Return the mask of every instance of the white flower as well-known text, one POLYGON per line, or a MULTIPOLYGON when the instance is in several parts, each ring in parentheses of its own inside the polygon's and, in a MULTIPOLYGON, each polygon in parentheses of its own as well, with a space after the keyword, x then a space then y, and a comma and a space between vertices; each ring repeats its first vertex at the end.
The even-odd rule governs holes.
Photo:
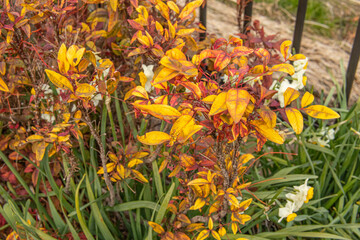
POLYGON ((291 77, 292 77, 293 81, 292 83, 296 85, 297 86, 296 90, 302 89, 304 88, 304 84, 303 80, 305 72, 305 70, 303 69, 299 71, 294 73, 291 77))
POLYGON ((287 203, 285 207, 279 209, 279 215, 280 219, 279 222, 285 217, 287 217, 287 222, 291 221, 298 215, 294 214, 302 207, 304 203, 306 203, 311 199, 313 198, 313 187, 311 187, 307 185, 308 179, 306 179, 305 183, 299 186, 294 186, 295 191, 293 192, 295 193, 289 193, 285 195, 287 199, 287 203))
POLYGON ((142 67, 145 75, 147 79, 147 82, 145 83, 145 87, 144 87, 147 92, 150 92, 153 88, 151 84, 151 82, 153 78, 154 74, 153 69, 154 65, 150 65, 146 66, 147 65, 142 64, 142 67))
POLYGON ((288 200, 285 206, 286 207, 279 208, 279 214, 280 220, 279 218, 278 222, 281 222, 283 218, 287 218, 287 220, 288 222, 293 220, 296 216, 294 213, 295 204, 293 202, 289 201, 288 200), (290 215, 290 219, 289 217, 290 215))
POLYGON ((301 59, 294 61, 293 65, 295 70, 295 72, 297 72, 302 70, 306 70, 308 61, 308 58, 304 58, 306 59, 301 59))

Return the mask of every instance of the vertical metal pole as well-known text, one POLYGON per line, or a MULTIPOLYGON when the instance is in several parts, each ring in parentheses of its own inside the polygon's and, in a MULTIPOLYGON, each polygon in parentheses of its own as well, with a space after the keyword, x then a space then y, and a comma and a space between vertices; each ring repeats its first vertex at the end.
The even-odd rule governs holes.
POLYGON ((346 76, 346 94, 347 102, 349 102, 350 95, 355 75, 359 60, 360 52, 360 18, 358 23, 355 37, 348 65, 346 76))
POLYGON ((247 28, 251 21, 252 16, 253 0, 249 1, 245 7, 244 14, 244 19, 243 32, 245 35, 248 31, 247 30, 247 28))
POLYGON ((295 50, 296 54, 300 52, 301 40, 304 26, 305 18, 307 7, 308 0, 299 0, 298 2, 298 6, 296 18, 295 29, 293 39, 293 46, 292 46, 295 50))
MULTIPOLYGON (((206 21, 207 15, 206 17, 207 9, 207 1, 205 0, 203 5, 200 8, 200 22, 206 29, 207 24, 206 23, 207 19, 206 21)), ((206 31, 205 29, 205 33, 200 33, 200 41, 204 40, 206 36, 206 31)))

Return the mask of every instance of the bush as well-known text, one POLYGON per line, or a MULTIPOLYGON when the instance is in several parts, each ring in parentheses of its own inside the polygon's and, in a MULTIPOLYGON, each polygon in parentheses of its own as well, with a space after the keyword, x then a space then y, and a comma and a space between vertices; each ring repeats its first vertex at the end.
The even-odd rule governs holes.
MULTIPOLYGON (((273 36, 266 36, 259 23, 255 21, 249 34, 217 39, 210 37, 200 42, 197 35, 203 31, 195 22, 195 10, 203 4, 203 0, 197 0, 181 6, 171 1, 90 1, 22 3, 6 1, 3 8, 1 49, 2 53, 0 88, 1 100, 1 121, 0 156, 3 162, 0 188, 3 201, 0 212, 3 217, 2 235, 10 239, 119 239, 125 237, 129 239, 189 239, 224 238, 235 239, 247 234, 255 234, 258 226, 265 226, 264 219, 268 217, 276 228, 285 227, 276 216, 280 205, 280 220, 286 217, 288 222, 303 220, 303 216, 295 216, 301 207, 311 199, 313 189, 307 179, 316 179, 315 170, 308 174, 288 174, 294 170, 309 166, 304 164, 280 170, 273 167, 259 169, 259 163, 265 164, 269 155, 290 156, 285 149, 277 152, 278 145, 271 145, 269 141, 284 146, 288 134, 300 139, 311 130, 303 129, 303 113, 315 118, 334 119, 341 116, 324 105, 311 105, 315 97, 307 91, 299 100, 301 90, 306 84, 307 58, 300 54, 290 55, 291 41, 273 42, 273 36), (274 189, 275 184, 282 186, 295 181, 306 183, 294 188, 287 188, 287 204, 282 200, 284 188, 274 189)), ((322 228, 318 226, 291 231, 292 236, 304 236, 311 233, 303 231, 322 228)), ((286 230, 272 233, 269 228, 268 238, 283 236, 286 230)), ((329 230, 317 236, 334 237, 340 233, 329 230)), ((315 199, 307 204, 312 205, 319 201, 319 188, 315 185, 315 199)), ((273 156, 273 163, 286 163, 285 159, 273 156)))

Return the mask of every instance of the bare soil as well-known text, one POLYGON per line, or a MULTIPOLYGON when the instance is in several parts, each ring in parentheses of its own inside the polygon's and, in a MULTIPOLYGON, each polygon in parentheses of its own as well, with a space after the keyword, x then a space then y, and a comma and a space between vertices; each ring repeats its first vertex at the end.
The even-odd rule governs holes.
MULTIPOLYGON (((352 45, 352 43, 344 39, 340 40, 332 39, 312 33, 308 30, 305 24, 305 29, 303 34, 300 52, 308 57, 309 61, 307 73, 308 81, 307 89, 311 89, 312 85, 317 92, 324 91, 325 94, 329 93, 330 89, 335 86, 331 77, 341 85, 343 84, 343 76, 341 72, 340 63, 347 67, 352 45)), ((217 0, 208 0, 207 5, 207 32, 214 33, 218 36, 227 38, 228 36, 238 33, 236 6, 229 0, 223 0, 224 2, 217 0)), ((270 35, 277 34, 279 39, 288 39, 292 40, 294 27, 294 17, 284 16, 280 16, 276 19, 265 16, 264 12, 272 12, 272 5, 261 3, 255 3, 253 11, 253 20, 259 20, 264 27, 266 33, 270 35)), ((350 104, 356 103, 360 96, 360 63, 357 71, 350 98, 350 104)), ((290 14, 277 11, 276 14, 281 14, 288 15, 290 14)))

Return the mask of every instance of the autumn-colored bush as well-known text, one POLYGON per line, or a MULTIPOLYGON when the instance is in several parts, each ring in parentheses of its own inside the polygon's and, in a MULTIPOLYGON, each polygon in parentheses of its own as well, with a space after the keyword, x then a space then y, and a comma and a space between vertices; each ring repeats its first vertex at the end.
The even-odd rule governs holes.
MULTIPOLYGON (((3 225, 2 234, 9 239, 96 239, 119 239, 123 237, 134 239, 151 239, 157 235, 162 239, 216 239, 236 237, 239 232, 252 233, 246 224, 257 219, 260 213, 267 215, 280 207, 275 204, 276 196, 270 201, 263 201, 257 194, 258 189, 266 187, 267 181, 254 181, 250 173, 257 173, 258 153, 268 141, 283 145, 289 134, 291 138, 303 132, 303 113, 313 118, 334 119, 340 116, 330 108, 320 105, 312 105, 315 96, 305 91, 307 59, 303 54, 291 54, 291 41, 274 41, 274 36, 268 36, 256 21, 247 35, 239 34, 228 39, 209 37, 200 42, 198 34, 204 31, 196 20, 196 9, 203 5, 203 0, 192 1, 183 6, 173 1, 102 0, 74 1, 36 1, 29 3, 5 0, 1 11, 0 116, 1 124, 0 146, 2 162, 0 190, 4 199, 0 211, 8 225, 3 225)), ((286 206, 280 208, 279 217, 294 220, 297 211, 312 198, 314 189, 306 184, 288 190, 286 206)), ((285 152, 269 152, 282 156, 285 152)), ((295 179, 304 181, 307 177, 303 176, 295 179)))

